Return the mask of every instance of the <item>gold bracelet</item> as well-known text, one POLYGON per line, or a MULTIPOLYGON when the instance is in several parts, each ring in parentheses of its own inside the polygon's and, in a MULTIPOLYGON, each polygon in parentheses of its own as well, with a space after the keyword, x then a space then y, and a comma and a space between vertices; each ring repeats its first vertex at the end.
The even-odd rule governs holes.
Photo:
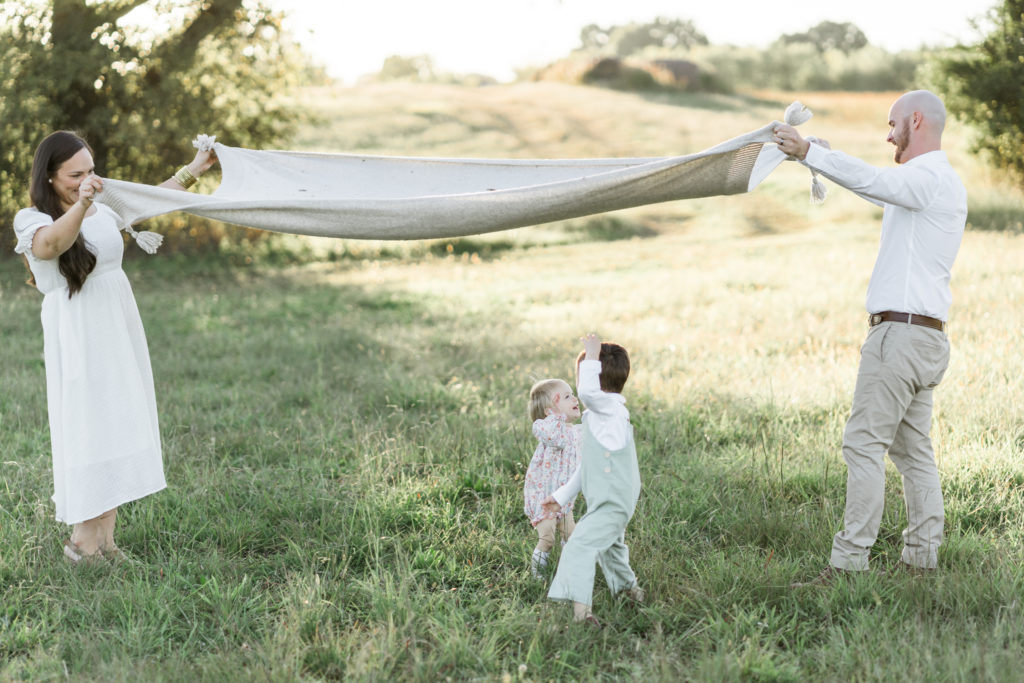
POLYGON ((190 171, 187 166, 183 166, 174 174, 173 179, 180 184, 183 188, 188 189, 197 182, 197 178, 190 171))

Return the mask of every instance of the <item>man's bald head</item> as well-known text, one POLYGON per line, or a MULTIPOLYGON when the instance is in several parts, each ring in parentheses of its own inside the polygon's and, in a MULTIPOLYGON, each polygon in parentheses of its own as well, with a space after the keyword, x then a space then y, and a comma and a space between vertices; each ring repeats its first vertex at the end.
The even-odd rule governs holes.
POLYGON ((901 119, 918 112, 924 117, 925 125, 935 133, 941 135, 946 121, 946 109, 941 99, 931 91, 925 90, 914 90, 906 93, 896 100, 891 111, 891 117, 895 120, 901 119))
POLYGON ((941 140, 946 118, 946 111, 942 100, 932 92, 925 90, 916 90, 904 94, 895 101, 889 111, 889 123, 890 129, 887 141, 895 146, 894 159, 897 163, 903 163, 925 153, 941 149, 941 140))

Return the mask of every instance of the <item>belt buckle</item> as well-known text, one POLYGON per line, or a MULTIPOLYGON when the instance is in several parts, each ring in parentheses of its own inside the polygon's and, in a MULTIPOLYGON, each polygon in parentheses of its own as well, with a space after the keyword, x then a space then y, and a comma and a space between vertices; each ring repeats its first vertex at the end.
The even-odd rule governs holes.
POLYGON ((871 314, 869 317, 869 326, 873 327, 883 322, 883 316, 880 314, 871 314))

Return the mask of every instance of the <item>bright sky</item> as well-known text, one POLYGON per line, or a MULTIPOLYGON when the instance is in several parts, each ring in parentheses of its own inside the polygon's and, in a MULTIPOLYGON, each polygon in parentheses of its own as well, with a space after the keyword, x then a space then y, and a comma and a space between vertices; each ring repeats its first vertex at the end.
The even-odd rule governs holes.
POLYGON ((386 56, 429 54, 439 69, 456 73, 483 73, 504 80, 513 78, 515 69, 543 65, 566 55, 579 44, 580 29, 591 22, 603 26, 650 21, 659 16, 692 20, 712 43, 763 47, 784 33, 801 32, 822 21, 851 22, 864 31, 870 43, 892 51, 965 42, 974 44, 979 37, 968 21, 980 17, 1000 0, 950 0, 946 2, 915 0, 785 0, 776 4, 765 0, 688 2, 676 0, 402 0, 270 0, 270 5, 288 12, 290 29, 310 53, 327 68, 329 74, 346 82, 379 70, 386 56))

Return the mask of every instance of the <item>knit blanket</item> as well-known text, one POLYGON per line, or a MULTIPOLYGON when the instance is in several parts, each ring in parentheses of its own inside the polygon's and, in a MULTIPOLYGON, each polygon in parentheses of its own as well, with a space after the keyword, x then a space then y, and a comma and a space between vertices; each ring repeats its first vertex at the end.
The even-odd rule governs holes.
MULTIPOLYGON (((212 194, 190 193, 107 178, 98 199, 119 214, 122 228, 137 235, 130 226, 148 218, 177 211, 242 226, 285 233, 355 239, 400 240, 464 236, 545 223, 653 203, 747 192, 755 187, 787 157, 770 142, 775 122, 692 155, 653 158, 553 159, 540 160, 398 157, 283 151, 257 151, 213 143, 222 171, 222 181, 212 194)), ((795 125, 810 119, 811 113, 796 101, 786 110, 786 121, 795 125)), ((160 238, 149 232, 150 240, 139 239, 140 246, 152 253, 160 238)))

